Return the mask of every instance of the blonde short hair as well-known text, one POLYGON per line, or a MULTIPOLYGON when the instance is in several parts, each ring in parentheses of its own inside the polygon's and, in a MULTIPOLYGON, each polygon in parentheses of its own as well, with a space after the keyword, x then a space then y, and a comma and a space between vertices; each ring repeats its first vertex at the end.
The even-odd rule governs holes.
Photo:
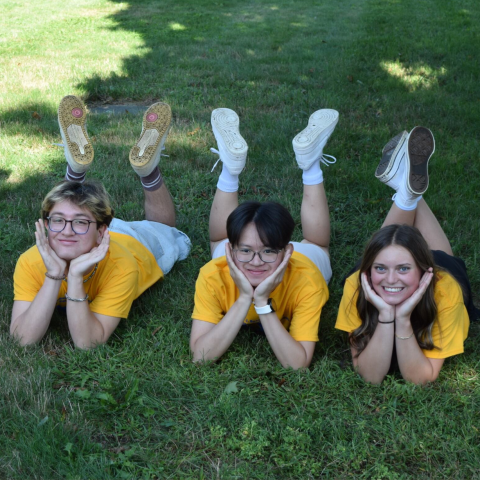
POLYGON ((110 202, 110 198, 103 184, 97 181, 90 180, 83 183, 72 181, 64 181, 55 186, 46 196, 42 202, 41 213, 42 218, 46 220, 55 204, 64 201, 68 201, 77 206, 86 209, 91 212, 97 222, 97 228, 102 225, 108 226, 113 218, 114 212, 110 202))

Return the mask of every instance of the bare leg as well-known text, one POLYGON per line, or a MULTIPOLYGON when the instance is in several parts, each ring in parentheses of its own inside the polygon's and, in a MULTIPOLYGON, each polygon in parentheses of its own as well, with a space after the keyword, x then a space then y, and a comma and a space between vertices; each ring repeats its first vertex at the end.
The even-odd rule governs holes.
POLYGON ((227 219, 230 214, 238 205, 238 192, 225 192, 217 188, 211 209, 209 220, 209 230, 211 254, 219 243, 227 238, 227 231, 226 227, 227 219))
POLYGON ((146 220, 157 222, 173 227, 175 226, 176 218, 174 205, 170 194, 164 182, 159 189, 152 191, 144 190, 145 200, 144 204, 146 220))
POLYGON ((329 255, 330 231, 330 220, 328 204, 325 192, 324 182, 314 185, 303 185, 303 196, 301 208, 301 218, 303 235, 304 239, 301 243, 311 243, 320 246, 329 255))
POLYGON ((382 223, 382 228, 393 224, 406 224, 412 226, 414 226, 416 214, 417 210, 412 210, 408 211, 400 209, 394 202, 392 205, 383 224, 382 223))
POLYGON ((425 201, 422 199, 418 204, 416 211, 415 221, 414 226, 419 229, 431 250, 440 250, 450 255, 453 255, 452 249, 449 241, 446 235, 435 216, 425 201))

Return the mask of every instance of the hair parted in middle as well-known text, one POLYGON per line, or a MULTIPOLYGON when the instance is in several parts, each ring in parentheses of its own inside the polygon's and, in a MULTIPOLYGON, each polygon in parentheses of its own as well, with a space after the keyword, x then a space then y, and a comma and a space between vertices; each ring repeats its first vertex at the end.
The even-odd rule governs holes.
POLYGON ((260 239, 264 245, 277 250, 281 250, 287 246, 292 236, 295 225, 293 218, 287 209, 279 203, 273 202, 268 202, 262 203, 254 201, 248 201, 238 206, 229 216, 227 220, 227 233, 229 241, 232 246, 238 245, 243 231, 248 224, 254 222, 260 239))
POLYGON ((439 269, 435 265, 433 256, 425 239, 417 228, 407 225, 392 224, 381 229, 374 233, 365 248, 361 261, 358 280, 358 296, 356 304, 357 310, 362 322, 361 326, 352 332, 349 343, 357 350, 357 356, 365 349, 376 328, 378 321, 378 310, 366 299, 361 282, 361 274, 365 272, 370 279, 371 267, 380 251, 392 245, 403 247, 411 254, 422 274, 433 268, 434 275, 424 295, 413 311, 411 317, 411 323, 420 348, 429 350, 436 348, 433 343, 432 332, 433 324, 437 316, 437 308, 434 297, 434 291, 436 280, 436 273, 439 269))

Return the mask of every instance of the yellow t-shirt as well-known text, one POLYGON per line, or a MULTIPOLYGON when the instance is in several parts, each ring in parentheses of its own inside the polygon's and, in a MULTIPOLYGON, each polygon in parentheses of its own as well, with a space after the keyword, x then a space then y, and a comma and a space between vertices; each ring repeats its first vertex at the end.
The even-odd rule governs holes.
MULTIPOLYGON (((432 330, 433 344, 440 349, 427 350, 421 349, 427 358, 446 358, 464 352, 464 342, 468 335, 469 323, 469 317, 464 302, 461 288, 456 280, 448 273, 441 271, 437 273, 437 282, 435 287, 434 296, 437 307, 437 318, 434 323, 432 330)), ((358 278, 359 272, 357 271, 348 278, 345 283, 343 296, 340 305, 335 328, 351 333, 361 325, 361 320, 358 314, 356 304, 358 296, 358 278)))
MULTIPOLYGON (((320 271, 307 257, 300 253, 294 252, 287 267, 283 280, 270 295, 273 307, 282 323, 296 341, 318 341, 318 332, 321 310, 329 296, 328 287, 320 271)), ((192 319, 218 324, 239 297, 239 291, 231 276, 225 256, 213 260, 201 268, 196 284, 195 304, 192 319)), ((260 323, 259 317, 252 304, 245 320, 245 324, 260 323)))
MULTIPOLYGON (((150 286, 164 276, 154 257, 142 244, 132 237, 114 232, 110 232, 110 243, 109 250, 106 256, 99 264, 95 275, 84 284, 85 290, 89 297, 89 304, 91 312, 114 317, 127 318, 133 301, 150 286)), ((44 282, 46 269, 37 247, 35 245, 21 255, 17 263, 14 275, 14 300, 23 301, 33 301, 44 282)), ((65 306, 65 294, 67 290, 67 283, 64 279, 60 288, 57 302, 57 306, 65 306)), ((88 278, 88 273, 84 278, 88 278)))

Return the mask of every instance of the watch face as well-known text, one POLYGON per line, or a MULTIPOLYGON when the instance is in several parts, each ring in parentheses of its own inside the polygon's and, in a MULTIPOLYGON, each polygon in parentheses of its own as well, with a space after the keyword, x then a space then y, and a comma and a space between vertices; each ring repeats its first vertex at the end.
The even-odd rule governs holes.
POLYGON ((275 312, 276 311, 273 304, 273 300, 274 299, 270 298, 269 297, 268 304, 270 307, 272 312, 275 312))

